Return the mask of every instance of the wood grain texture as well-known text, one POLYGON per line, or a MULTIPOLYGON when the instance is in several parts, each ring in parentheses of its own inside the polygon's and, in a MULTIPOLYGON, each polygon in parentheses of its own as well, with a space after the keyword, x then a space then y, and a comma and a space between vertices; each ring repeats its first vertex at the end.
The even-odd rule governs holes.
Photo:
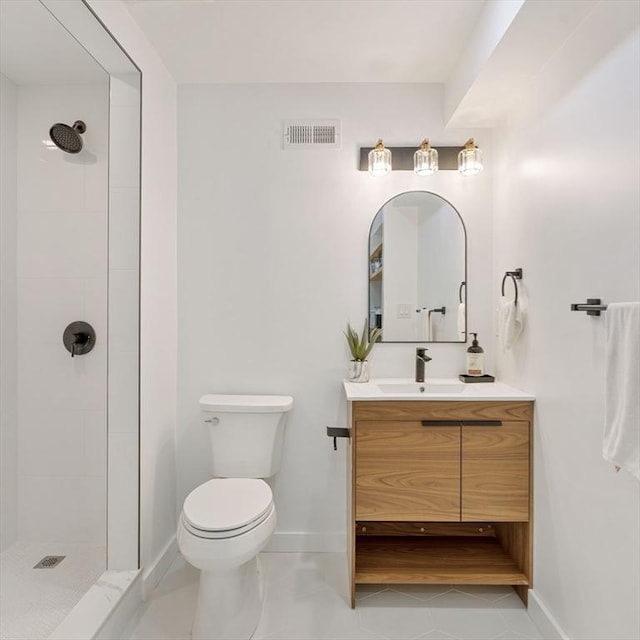
MULTIPOLYGON (((530 522, 515 522, 513 523, 500 523, 496 525, 496 537, 505 553, 512 557, 517 567, 527 576, 528 584, 528 588, 532 588, 532 528, 530 522)), ((517 589, 518 595, 526 606, 527 603, 528 589, 517 589)))
POLYGON ((530 425, 533 414, 533 402, 382 401, 348 403, 353 436, 349 462, 348 485, 351 491, 349 501, 349 564, 351 583, 351 605, 355 605, 355 583, 511 584, 525 603, 532 582, 532 477, 530 425), (503 420, 502 427, 422 427, 420 420, 503 420), (446 511, 450 517, 441 518, 434 514, 421 517, 415 511, 404 517, 411 508, 425 509, 433 507, 437 511, 446 511), (462 475, 458 479, 458 512, 455 516, 455 473, 462 475), (455 472, 455 436, 458 432, 458 464, 455 472), (429 444, 419 435, 432 430, 429 444), (398 508, 398 492, 407 502, 398 508), (365 511, 361 512, 360 498, 364 498, 365 511), (432 478, 424 468, 436 470, 432 478), (430 497, 430 491, 437 488, 436 495, 430 497), (444 481, 444 494, 438 484, 444 481), (439 435, 435 429, 445 430, 439 435))
POLYGON ((529 495, 529 422, 504 421, 500 427, 480 427, 466 426, 462 427, 462 485, 461 520, 474 522, 482 520, 497 522, 528 521, 530 504, 529 495))
MULTIPOLYGON (((348 438, 348 444, 347 467, 346 481, 347 479, 347 552, 348 570, 350 586, 350 602, 351 608, 355 608, 355 534, 355 471, 355 446, 353 438, 348 438)), ((348 413, 349 425, 353 425, 352 418, 352 403, 348 403, 348 413)), ((354 428, 351 433, 355 432, 354 428)))
POLYGON ((452 420, 479 419, 516 420, 530 421, 532 416, 532 403, 520 401, 356 401, 352 403, 353 419, 357 422, 361 420, 404 420, 447 419, 452 420))
POLYGON ((494 525, 487 523, 444 523, 422 522, 389 522, 367 521, 357 521, 356 526, 356 536, 390 536, 394 535, 415 536, 469 536, 496 537, 494 525))
POLYGON ((356 429, 355 516, 356 520, 407 521, 460 521, 460 427, 424 427, 417 421, 363 421, 356 423, 356 429))
POLYGON ((466 584, 527 585, 527 578, 514 562, 503 550, 498 541, 492 538, 466 538, 446 537, 442 538, 386 537, 357 537, 356 583, 404 584, 409 583, 444 584, 466 584))

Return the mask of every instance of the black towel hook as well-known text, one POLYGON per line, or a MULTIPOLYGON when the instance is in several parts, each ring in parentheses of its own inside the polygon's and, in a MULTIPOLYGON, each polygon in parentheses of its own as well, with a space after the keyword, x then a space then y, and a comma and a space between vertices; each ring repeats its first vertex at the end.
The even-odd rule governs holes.
POLYGON ((503 277, 501 285, 501 293, 503 297, 505 294, 504 288, 506 279, 509 277, 512 279, 514 285, 515 295, 514 300, 514 304, 517 304, 518 300, 518 290, 517 279, 522 279, 523 273, 522 268, 518 268, 512 271, 506 271, 503 277))

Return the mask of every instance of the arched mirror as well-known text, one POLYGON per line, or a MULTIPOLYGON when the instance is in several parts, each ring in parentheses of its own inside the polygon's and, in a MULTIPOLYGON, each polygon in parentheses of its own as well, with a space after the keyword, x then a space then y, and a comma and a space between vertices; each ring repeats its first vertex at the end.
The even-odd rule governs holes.
POLYGON ((382 328, 381 342, 466 342, 466 230, 459 212, 445 199, 433 193, 424 191, 411 191, 397 195, 383 205, 372 222, 369 237, 369 326, 382 328))

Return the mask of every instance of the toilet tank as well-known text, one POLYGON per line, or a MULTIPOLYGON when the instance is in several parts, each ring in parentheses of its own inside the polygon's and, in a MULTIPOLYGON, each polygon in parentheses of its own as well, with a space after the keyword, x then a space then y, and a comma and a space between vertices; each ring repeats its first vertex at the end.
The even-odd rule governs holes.
POLYGON ((289 396, 259 395, 230 395, 208 394, 199 399, 203 422, 208 431, 212 454, 212 476, 226 478, 268 478, 277 473, 280 468, 284 431, 288 413, 293 405, 293 398, 289 396))

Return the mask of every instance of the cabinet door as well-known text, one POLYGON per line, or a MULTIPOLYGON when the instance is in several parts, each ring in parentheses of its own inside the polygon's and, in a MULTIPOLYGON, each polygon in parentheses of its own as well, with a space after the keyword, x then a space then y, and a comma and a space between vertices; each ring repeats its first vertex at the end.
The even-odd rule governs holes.
POLYGON ((420 421, 371 421, 356 422, 355 449, 355 516, 357 520, 400 521, 460 521, 460 426, 423 426, 420 421))
POLYGON ((461 521, 492 521, 496 522, 529 521, 529 422, 521 421, 504 421, 498 426, 462 426, 462 479, 461 484, 462 498, 461 521))

